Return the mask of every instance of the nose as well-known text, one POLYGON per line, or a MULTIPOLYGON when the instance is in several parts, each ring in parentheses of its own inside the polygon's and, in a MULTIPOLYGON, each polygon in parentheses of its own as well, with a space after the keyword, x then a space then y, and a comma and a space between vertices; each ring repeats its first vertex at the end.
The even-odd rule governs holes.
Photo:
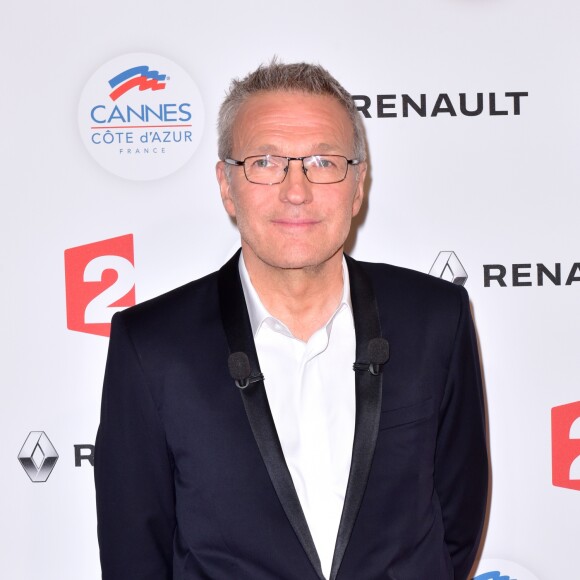
POLYGON ((280 185, 280 199, 296 205, 300 205, 312 201, 311 183, 307 180, 301 160, 290 160, 288 165, 286 178, 280 185))

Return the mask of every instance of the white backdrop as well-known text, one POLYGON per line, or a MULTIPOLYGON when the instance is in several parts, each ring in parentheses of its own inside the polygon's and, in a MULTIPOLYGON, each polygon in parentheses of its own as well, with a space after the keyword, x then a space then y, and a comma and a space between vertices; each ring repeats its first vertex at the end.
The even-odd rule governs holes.
MULTIPOLYGON (((2 366, 0 420, 0 564, 3 579, 96 580, 99 576, 92 466, 88 460, 75 461, 75 444, 86 455, 96 433, 107 341, 102 324, 71 331, 66 319, 115 281, 115 273, 104 272, 102 285, 78 277, 93 250, 127 282, 134 279, 136 301, 142 301, 218 268, 237 246, 238 233, 223 212, 215 179, 217 109, 232 76, 242 76, 277 53, 285 62, 303 60, 323 63, 355 95, 368 97, 370 118, 365 118, 371 162, 368 202, 349 250, 357 258, 391 263, 429 272, 440 251, 454 252, 465 270, 481 347, 488 406, 493 482, 489 523, 478 576, 482 580, 504 577, 520 580, 579 579, 580 467, 572 463, 580 454, 580 404, 552 412, 552 408, 579 402, 580 250, 578 229, 580 112, 577 105, 580 5, 570 0, 492 0, 320 1, 284 4, 261 1, 205 3, 101 0, 97 5, 59 0, 7 4, 0 22, 2 69, 0 160, 2 167, 2 366), (133 66, 174 67, 165 89, 126 92, 136 102, 157 102, 165 96, 194 102, 190 123, 198 141, 186 155, 167 148, 167 165, 182 155, 185 163, 159 179, 144 179, 152 169, 146 161, 127 179, 101 166, 84 143, 91 129, 79 106, 92 78, 109 61, 134 53, 150 55, 135 62, 123 57, 115 74, 133 66), (43 431, 59 456, 46 482, 32 482, 17 456, 35 453, 27 472, 40 478, 52 451, 39 434, 43 431), (486 287, 483 266, 505 266, 504 286, 492 279, 486 287), (124 236, 133 236, 72 252, 66 267, 71 286, 66 289, 64 251, 124 236), (425 117, 410 108, 404 117, 402 94, 425 104, 425 117), (472 111, 481 92, 482 113, 469 117, 460 111, 461 93, 472 111), (539 286, 537 264, 562 275, 558 285, 545 276, 539 286), (505 93, 528 93, 516 98, 505 93)), ((94 103, 107 101, 108 89, 104 84, 94 103)), ((116 156, 121 173, 130 162, 116 156)))

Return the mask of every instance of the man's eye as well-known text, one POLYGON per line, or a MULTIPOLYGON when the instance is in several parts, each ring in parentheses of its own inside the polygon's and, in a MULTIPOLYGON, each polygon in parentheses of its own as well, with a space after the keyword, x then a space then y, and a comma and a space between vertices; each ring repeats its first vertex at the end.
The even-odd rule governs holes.
POLYGON ((261 169, 273 167, 276 165, 267 157, 261 157, 263 158, 258 158, 254 160, 253 159, 252 166, 258 169, 261 169))
POLYGON ((316 157, 316 161, 315 164, 317 167, 325 169, 330 168, 334 168, 335 164, 332 159, 321 157, 316 157))

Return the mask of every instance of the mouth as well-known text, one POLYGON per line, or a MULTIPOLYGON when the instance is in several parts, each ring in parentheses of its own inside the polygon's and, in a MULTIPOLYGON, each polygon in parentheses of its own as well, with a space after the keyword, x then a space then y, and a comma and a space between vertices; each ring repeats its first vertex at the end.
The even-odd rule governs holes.
POLYGON ((272 223, 277 226, 289 228, 305 228, 313 226, 319 224, 319 220, 314 219, 310 218, 280 218, 271 220, 272 223))

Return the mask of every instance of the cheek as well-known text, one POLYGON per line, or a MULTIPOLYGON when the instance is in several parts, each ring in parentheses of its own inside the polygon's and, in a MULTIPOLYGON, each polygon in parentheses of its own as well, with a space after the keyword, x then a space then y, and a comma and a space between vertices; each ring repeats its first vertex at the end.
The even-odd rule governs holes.
POLYGON ((328 226, 327 235, 328 235, 334 238, 346 238, 351 228, 353 213, 351 204, 345 204, 341 207, 334 207, 332 210, 332 219, 328 220, 328 226))
POLYGON ((362 203, 362 196, 358 195, 358 190, 354 191, 351 190, 346 196, 342 205, 342 209, 341 213, 345 221, 350 222, 354 216, 355 216, 359 213, 362 203))
POLYGON ((239 221, 247 212, 246 206, 250 197, 243 187, 244 184, 240 184, 236 178, 234 177, 229 185, 227 195, 224 199, 224 206, 229 216, 239 221))
POLYGON ((236 195, 231 201, 232 209, 232 217, 235 217, 238 227, 243 233, 248 234, 258 229, 263 217, 268 214, 263 200, 256 196, 252 196, 250 192, 245 191, 236 195))

